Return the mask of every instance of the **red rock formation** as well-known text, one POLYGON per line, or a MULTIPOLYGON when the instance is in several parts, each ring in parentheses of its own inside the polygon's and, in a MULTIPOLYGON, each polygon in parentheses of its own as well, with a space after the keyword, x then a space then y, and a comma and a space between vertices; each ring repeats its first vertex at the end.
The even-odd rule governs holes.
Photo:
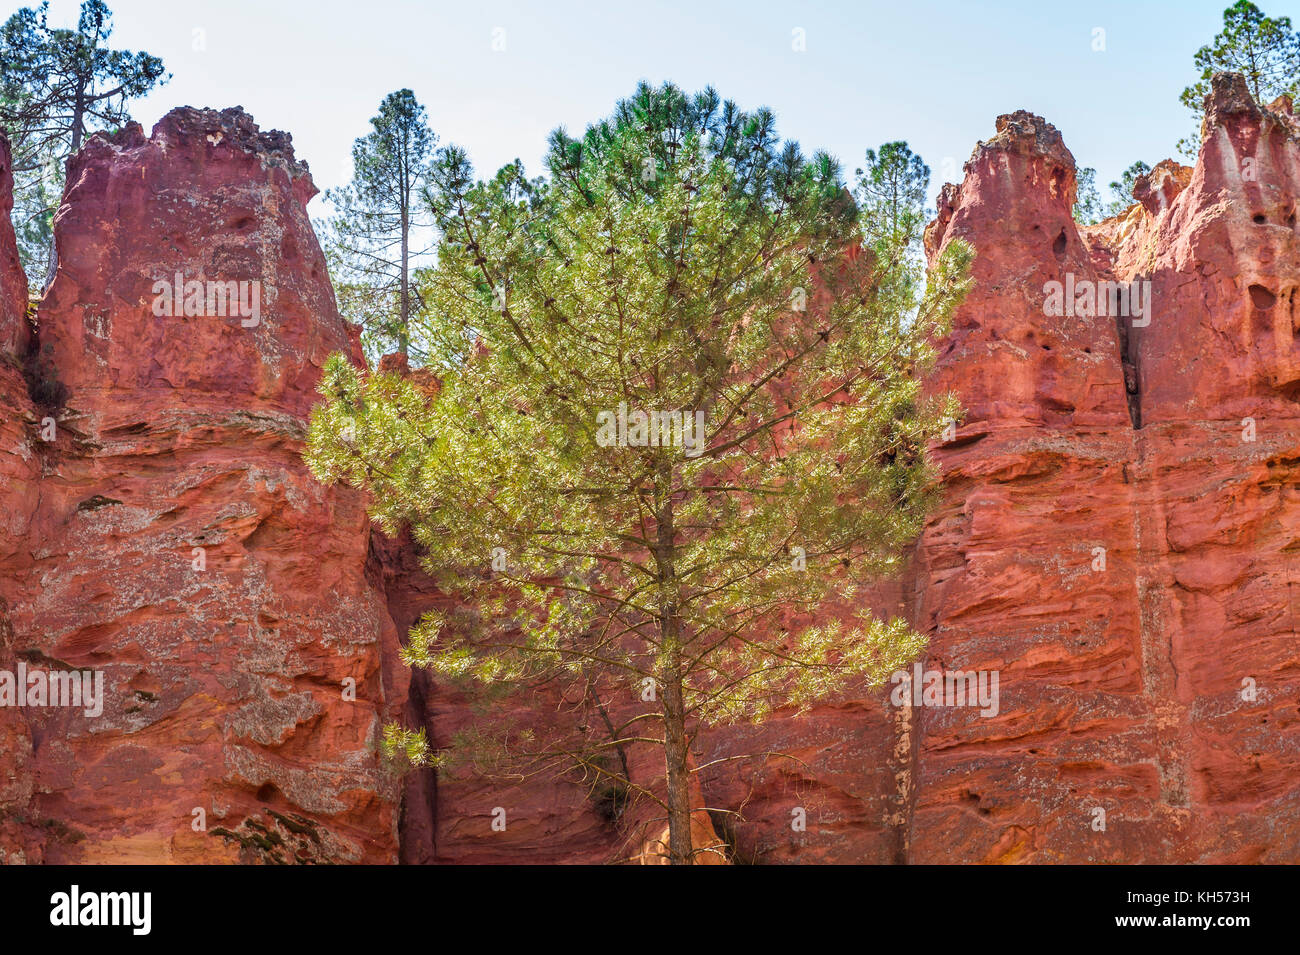
POLYGON ((926 669, 999 671, 999 713, 986 719, 971 707, 894 706, 874 700, 842 705, 713 743, 715 750, 780 748, 817 761, 810 770, 774 761, 724 780, 706 780, 706 796, 734 809, 751 799, 735 835, 741 851, 780 860, 927 862, 1300 862, 1300 726, 1297 613, 1300 608, 1300 413, 1296 375, 1300 328, 1294 304, 1300 269, 1296 211, 1300 149, 1289 101, 1259 110, 1237 78, 1216 78, 1196 170, 1162 162, 1136 188, 1137 203, 1121 218, 1079 231, 1072 222, 1075 165, 1052 126, 1026 113, 1000 118, 997 137, 977 148, 960 186, 945 186, 927 249, 959 236, 976 247, 975 286, 942 347, 933 388, 957 392, 967 412, 954 437, 936 449, 945 491, 907 574, 905 600, 915 624, 931 635, 926 669), (1046 315, 1047 282, 1151 281, 1150 316, 1046 315), (821 803, 803 838, 791 835, 781 803, 821 803))
POLYGON ((1144 646, 1151 646, 1148 685, 1164 695, 1166 724, 1159 735, 1168 784, 1187 798, 1189 846, 1165 846, 1165 857, 1217 861, 1300 861, 1300 798, 1295 767, 1300 750, 1300 680, 1296 672, 1300 610, 1300 345, 1300 239, 1296 211, 1300 188, 1300 125, 1285 98, 1264 111, 1253 103, 1240 77, 1223 75, 1214 78, 1197 165, 1181 191, 1165 187, 1166 203, 1145 206, 1133 236, 1115 252, 1114 273, 1121 279, 1143 278, 1152 282, 1156 314, 1130 344, 1139 375, 1143 428, 1137 434, 1139 573, 1144 646), (1242 700, 1242 683, 1248 679, 1258 686, 1257 700, 1242 700))
MULTIPOLYGON (((15 235, 11 227, 0 227, 0 352, 13 356, 25 355, 29 342, 29 330, 26 314, 28 296, 26 278, 19 259, 15 235)), ((13 183, 10 144, 0 132, 0 222, 9 223, 13 205, 13 183)))
MULTIPOLYGON (((14 671, 17 658, 5 580, 30 546, 32 502, 38 497, 40 466, 36 444, 39 422, 23 372, 29 361, 29 331, 27 319, 27 287, 9 217, 12 206, 12 180, 9 143, 0 132, 0 404, 6 412, 0 416, 0 670, 14 671)), ((0 707, 0 862, 40 862, 43 858, 43 834, 25 824, 24 814, 32 798, 33 780, 30 766, 32 739, 28 725, 20 710, 0 707)))
MULTIPOLYGON (((893 706, 879 696, 746 730, 708 733, 705 756, 775 749, 797 756, 705 778, 708 803, 744 811, 733 831, 740 855, 771 861, 1027 862, 1300 862, 1300 638, 1300 388, 1299 233, 1300 140, 1289 100, 1261 111, 1237 78, 1219 77, 1209 100, 1203 148, 1194 170, 1163 162, 1136 186, 1137 203, 1120 218, 1080 231, 1072 221, 1075 166, 1054 128, 1024 112, 1000 118, 996 137, 976 148, 961 186, 946 186, 926 244, 932 254, 956 236, 976 247, 975 286, 943 344, 932 388, 956 392, 967 412, 954 437, 935 449, 945 490, 906 576, 903 604, 931 641, 925 669, 999 672, 999 713, 985 718, 972 707, 893 706), (1079 289, 1087 282, 1151 282, 1149 314, 1048 315, 1049 281, 1079 289), (789 811, 809 806, 807 832, 791 833, 789 811)), ((878 611, 898 606, 882 593, 878 611)))
POLYGON ((96 135, 70 163, 67 190, 55 223, 60 269, 39 310, 39 347, 58 379, 47 395, 58 428, 53 441, 39 441, 29 424, 22 451, 37 464, 41 484, 20 512, 26 546, 7 552, 0 595, 8 602, 16 654, 48 666, 102 670, 107 697, 98 719, 64 709, 24 709, 35 751, 20 775, 31 795, 23 817, 44 832, 46 861, 203 861, 293 857, 347 861, 397 860, 395 782, 377 764, 377 733, 394 700, 404 700, 406 673, 382 664, 393 656, 397 638, 382 595, 366 577, 369 529, 360 493, 315 483, 301 461, 305 421, 323 360, 334 350, 357 351, 334 305, 323 258, 305 212, 314 187, 283 133, 261 133, 243 112, 182 109, 167 114, 148 139, 134 123, 115 135, 96 135), (233 282, 249 307, 238 313, 205 293, 214 282, 233 282), (159 289, 180 282, 205 284, 189 310, 159 289), (194 829, 196 808, 205 812, 206 832, 194 829), (346 681, 355 681, 355 703, 345 698, 346 681))
MULTIPOLYGON (((700 801, 740 862, 1300 862, 1300 229, 1300 125, 1286 99, 1261 110, 1236 78, 1215 78, 1196 167, 1162 162, 1136 185, 1134 206, 1098 227, 1074 225, 1075 163, 1054 127, 1027 112, 1004 116, 942 198, 925 242, 931 255, 955 237, 974 245, 976 285, 943 343, 931 389, 957 393, 966 415, 935 449, 943 494, 905 574, 871 593, 879 613, 903 613, 931 637, 924 669, 997 672, 997 713, 872 690, 755 727, 706 730, 695 743, 700 801), (1149 283, 1150 297, 1119 298, 1130 282, 1149 283)), ((338 349, 359 356, 356 335, 339 319, 304 209, 313 187, 282 134, 261 134, 243 113, 176 110, 146 139, 137 127, 93 139, 73 164, 57 226, 61 271, 39 310, 39 341, 29 344, 11 239, 0 231, 0 390, 13 413, 0 421, 0 670, 21 660, 103 669, 110 689, 103 716, 0 708, 0 849, 10 861, 331 859, 422 863, 600 861, 638 856, 660 834, 648 805, 617 814, 580 781, 533 778, 506 785, 462 772, 387 774, 374 752, 380 723, 397 717, 441 746, 479 717, 461 698, 397 661, 398 638, 428 609, 473 613, 437 592, 409 539, 389 540, 367 526, 359 494, 314 483, 300 461, 304 421, 324 356, 338 349), (182 278, 261 281, 259 320, 154 314, 155 283, 182 278), (191 830, 191 809, 202 806, 209 831, 191 830), (57 418, 55 441, 40 440, 43 417, 57 418), (356 703, 341 698, 344 678, 356 678, 356 703), (490 826, 496 807, 507 811, 505 832, 490 826), (193 569, 193 547, 205 548, 206 570, 193 569)), ((656 786, 657 752, 631 751, 633 778, 656 786)), ((551 700, 515 715, 540 722, 568 719, 551 700)))

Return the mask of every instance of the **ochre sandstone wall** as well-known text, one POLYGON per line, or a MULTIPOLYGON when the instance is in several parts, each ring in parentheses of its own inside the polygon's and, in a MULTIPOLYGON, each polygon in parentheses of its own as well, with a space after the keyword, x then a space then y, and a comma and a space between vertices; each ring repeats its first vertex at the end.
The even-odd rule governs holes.
POLYGON ((374 748, 379 727, 410 678, 392 659, 397 639, 383 593, 366 579, 370 529, 359 492, 322 486, 305 471, 300 452, 321 364, 333 350, 359 351, 335 307, 323 258, 304 207, 315 189, 283 133, 262 134, 243 112, 181 109, 168 114, 147 139, 137 125, 91 139, 70 164, 67 191, 55 223, 60 269, 37 311, 39 368, 29 376, 45 407, 35 405, 17 374, 0 378, 10 410, 4 420, 5 534, 0 546, 0 595, 9 610, 5 656, 52 668, 92 668, 105 673, 105 712, 93 719, 74 709, 9 709, 0 719, 18 714, 12 778, 1 832, 20 832, 3 847, 32 861, 231 861, 261 858, 395 861, 398 853, 396 784, 379 770, 374 748), (257 317, 156 316, 154 283, 235 279, 261 282, 257 317), (355 680, 357 702, 343 699, 347 679, 355 680), (54 419, 53 440, 44 440, 40 421, 54 419), (194 809, 203 809, 206 831, 196 831, 194 809))

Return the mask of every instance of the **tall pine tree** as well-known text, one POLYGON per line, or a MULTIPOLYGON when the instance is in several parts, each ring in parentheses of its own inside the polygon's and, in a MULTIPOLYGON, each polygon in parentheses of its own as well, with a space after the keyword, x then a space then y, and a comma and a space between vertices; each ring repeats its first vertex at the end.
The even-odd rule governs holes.
MULTIPOLYGON (((900 621, 875 619, 861 598, 863 584, 895 569, 931 502, 926 444, 954 411, 951 402, 923 399, 919 377, 966 286, 970 249, 958 241, 946 247, 912 323, 900 327, 897 314, 915 307, 910 276, 864 245, 858 211, 833 159, 780 141, 770 111, 744 112, 709 89, 694 96, 644 85, 580 138, 553 133, 545 182, 528 179, 516 163, 477 183, 461 149, 442 150, 431 190, 443 240, 426 288, 431 379, 359 373, 340 355, 330 359, 311 428, 308 459, 318 476, 369 488, 376 519, 391 531, 409 525, 442 585, 472 599, 472 618, 429 614, 411 634, 405 658, 451 684, 492 694, 556 685, 589 702, 592 719, 575 719, 566 734, 525 726, 497 747, 557 772, 575 768, 655 801, 668 823, 670 861, 692 863, 689 748, 702 725, 764 718, 778 707, 803 708, 858 681, 876 683, 917 654, 925 641, 900 621), (662 748, 665 786, 628 778, 627 761, 608 757, 645 744, 662 748)), ((392 727, 389 742, 420 759, 424 741, 392 727)), ((478 729, 511 728, 499 708, 485 712, 478 729)))
POLYGON ((1282 95, 1300 96, 1300 32, 1294 31, 1289 17, 1270 18, 1250 0, 1239 0, 1223 12, 1224 28, 1211 42, 1197 51, 1194 58, 1195 65, 1200 71, 1200 79, 1181 93, 1180 100, 1196 117, 1197 132, 1179 142, 1179 150, 1194 158, 1200 145, 1200 127, 1211 78, 1218 72, 1234 72, 1242 74, 1253 97, 1262 106, 1282 95))
MULTIPOLYGON (((918 299, 924 280, 925 270, 922 238, 925 225, 929 217, 925 205, 931 170, 902 140, 883 144, 879 150, 866 149, 864 167, 854 170, 857 177, 855 194, 859 207, 861 224, 867 246, 886 264, 882 266, 908 282, 913 300, 918 299)), ((897 315, 899 322, 910 321, 910 309, 897 315)))
POLYGON ((377 115, 371 119, 372 132, 356 140, 352 149, 353 177, 349 184, 325 193, 336 212, 324 229, 326 252, 343 314, 363 327, 363 337, 369 349, 380 352, 393 345, 403 355, 410 353, 412 321, 420 304, 412 282, 413 262, 429 251, 423 244, 425 231, 431 223, 422 195, 437 139, 428 126, 426 112, 408 88, 385 96, 377 115))
POLYGON ((15 180, 15 223, 26 268, 33 279, 41 278, 47 286, 57 267, 50 222, 61 196, 66 159, 78 150, 88 133, 96 129, 118 127, 130 119, 126 103, 167 80, 161 59, 148 53, 110 49, 112 14, 103 0, 84 0, 76 29, 52 28, 48 22, 48 3, 16 11, 0 28, 0 121, 13 147, 15 180))

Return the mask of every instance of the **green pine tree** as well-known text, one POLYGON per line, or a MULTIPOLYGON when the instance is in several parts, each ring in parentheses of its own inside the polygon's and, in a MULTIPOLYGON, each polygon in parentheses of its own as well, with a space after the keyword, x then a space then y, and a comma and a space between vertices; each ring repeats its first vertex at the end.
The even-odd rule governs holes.
POLYGON ((1090 166, 1077 169, 1077 179, 1076 200, 1072 210, 1073 218, 1081 224, 1088 225, 1096 224, 1106 218, 1101 198, 1096 185, 1096 170, 1090 166))
POLYGON ((57 266, 50 225, 62 193, 65 159, 77 152, 90 131, 120 127, 130 119, 126 102, 167 81, 161 59, 148 53, 110 49, 108 44, 112 31, 110 10, 102 0, 84 0, 75 31, 48 25, 48 1, 35 8, 19 8, 0 28, 0 122, 12 144, 15 181, 14 220, 24 264, 34 284, 49 285, 57 266))
POLYGON ((1196 117, 1196 133, 1179 142, 1178 147, 1187 156, 1194 158, 1199 150, 1201 124, 1204 112, 1204 100, 1209 91, 1211 79, 1216 72, 1234 72, 1242 74, 1253 97, 1262 106, 1282 95, 1300 96, 1300 32, 1294 31, 1289 17, 1270 18, 1248 0, 1239 0, 1223 12, 1224 29, 1195 54, 1194 61, 1201 78, 1182 92, 1180 100, 1196 117))
POLYGON ((1151 171, 1151 166, 1140 160, 1135 162, 1123 172, 1119 180, 1110 182, 1111 200, 1106 211, 1107 217, 1120 215, 1134 202, 1133 195, 1137 180, 1151 171))
POLYGON ((862 225, 868 243, 874 246, 907 247, 919 244, 926 222, 930 216, 924 208, 931 170, 918 155, 914 155, 905 141, 884 143, 878 151, 866 149, 864 168, 856 169, 857 183, 856 195, 862 215, 862 225))
MULTIPOLYGON (((329 360, 310 432, 308 459, 318 477, 368 488, 377 521, 392 533, 408 525, 444 587, 469 597, 474 613, 427 616, 411 633, 404 657, 449 684, 490 694, 557 685, 588 702, 567 736, 531 726, 497 745, 558 773, 571 768, 656 801, 668 821, 671 862, 692 862, 688 751, 700 726, 764 718, 777 707, 803 708, 850 685, 878 683, 921 651, 925 640, 900 620, 876 620, 864 605, 862 585, 897 568, 934 498, 926 445, 956 412, 953 401, 923 399, 919 377, 968 284, 969 246, 952 242, 937 262, 912 323, 897 320, 915 305, 910 275, 865 245, 857 208, 832 158, 780 141, 770 111, 743 112, 710 90, 689 97, 672 86, 642 87, 579 138, 553 133, 546 181, 527 179, 517 162, 477 183, 461 149, 441 151, 430 193, 443 239, 424 288, 430 376, 362 375, 340 355, 329 360), (667 786, 662 793, 627 775, 626 746, 662 746, 667 786)), ((428 744, 418 733, 389 727, 390 748, 420 759, 428 744)))
MULTIPOLYGON (((860 222, 867 246, 880 258, 888 262, 884 267, 911 284, 913 298, 917 300, 924 285, 925 267, 922 238, 926 222, 934 215, 925 206, 931 170, 918 155, 914 155, 905 141, 884 143, 878 151, 866 149, 864 168, 855 169, 857 179, 855 195, 860 211, 860 222)), ((910 321, 912 309, 897 316, 901 322, 910 321)))
POLYGON ((421 194, 428 182, 429 164, 438 139, 428 127, 426 111, 408 88, 388 94, 371 120, 372 132, 353 142, 353 177, 350 184, 325 192, 336 213, 325 225, 325 249, 342 314, 363 327, 363 340, 372 356, 393 346, 404 355, 411 351, 411 324, 421 305, 413 280, 413 266, 428 250, 421 245, 422 232, 431 224, 421 194))

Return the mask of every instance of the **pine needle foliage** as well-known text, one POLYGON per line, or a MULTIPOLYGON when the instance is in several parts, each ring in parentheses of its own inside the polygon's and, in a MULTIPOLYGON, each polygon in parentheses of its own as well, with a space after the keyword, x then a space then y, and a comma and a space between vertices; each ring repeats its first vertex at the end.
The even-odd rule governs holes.
MULTIPOLYGON (((876 620, 866 606, 864 586, 896 569, 933 500, 926 446, 958 412, 953 401, 925 399, 921 379, 968 283, 970 247, 953 241, 934 264, 920 302, 905 257, 883 255, 864 239, 857 207, 833 158, 780 140, 770 111, 745 112, 715 94, 644 85, 580 137, 552 134, 545 179, 528 179, 517 162, 478 182, 461 149, 441 150, 426 194, 442 235, 437 267, 424 274, 426 373, 409 377, 362 373, 338 355, 329 362, 311 427, 309 461, 320 478, 368 488, 376 521, 391 533, 409 527, 441 585, 473 602, 472 615, 428 614, 411 634, 404 658, 460 692, 578 688, 594 727, 582 747, 531 735, 517 752, 554 756, 588 775, 636 786, 608 755, 642 743, 664 747, 666 795, 648 792, 669 819, 671 861, 691 861, 688 746, 699 726, 764 719, 777 708, 805 708, 853 685, 878 683, 921 651, 925 640, 900 620, 876 620)), ((417 753, 424 744, 394 729, 393 743, 417 753)))

